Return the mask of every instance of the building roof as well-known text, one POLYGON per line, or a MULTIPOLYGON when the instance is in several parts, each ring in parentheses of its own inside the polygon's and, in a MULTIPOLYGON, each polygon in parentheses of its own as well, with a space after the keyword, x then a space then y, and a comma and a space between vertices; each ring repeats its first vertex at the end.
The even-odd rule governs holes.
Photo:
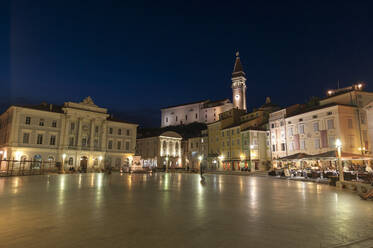
POLYGON ((299 111, 296 111, 286 116, 286 118, 287 118, 302 114, 314 111, 335 106, 342 106, 353 107, 357 107, 353 105, 344 104, 332 103, 324 105, 319 105, 306 108, 299 109, 299 111))
POLYGON ((107 121, 118 122, 127 124, 136 125, 138 126, 138 124, 126 121, 124 121, 118 118, 116 118, 112 115, 108 117, 107 120, 107 121))
POLYGON ((64 113, 62 108, 63 108, 62 106, 53 104, 49 104, 45 102, 40 103, 42 104, 34 105, 12 105, 18 107, 33 109, 36 110, 52 112, 59 113, 64 113))
POLYGON ((201 103, 206 103, 210 101, 211 100, 206 99, 208 100, 204 100, 192 102, 181 104, 170 106, 164 107, 160 109, 166 109, 178 107, 186 105, 189 105, 201 103))
POLYGON ((236 58, 234 68, 232 73, 232 77, 240 77, 240 76, 244 77, 246 76, 244 70, 243 72, 243 67, 239 56, 239 52, 237 50, 236 54, 236 58))
POLYGON ((226 98, 227 99, 224 99, 213 101, 208 100, 206 103, 205 102, 203 107, 205 108, 209 108, 218 106, 222 105, 227 102, 231 103, 230 102, 230 100, 226 98))

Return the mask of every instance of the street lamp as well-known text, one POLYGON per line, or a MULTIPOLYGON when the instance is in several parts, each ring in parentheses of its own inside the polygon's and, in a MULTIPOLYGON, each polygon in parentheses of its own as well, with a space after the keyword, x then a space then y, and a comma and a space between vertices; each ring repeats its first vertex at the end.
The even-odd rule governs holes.
POLYGON ((65 152, 63 155, 62 153, 62 163, 60 173, 63 174, 64 172, 64 165, 66 156, 65 152))
POLYGON ((341 153, 342 143, 340 139, 337 139, 335 143, 337 149, 338 161, 339 180, 342 182, 344 181, 344 174, 342 164, 341 157, 341 153))

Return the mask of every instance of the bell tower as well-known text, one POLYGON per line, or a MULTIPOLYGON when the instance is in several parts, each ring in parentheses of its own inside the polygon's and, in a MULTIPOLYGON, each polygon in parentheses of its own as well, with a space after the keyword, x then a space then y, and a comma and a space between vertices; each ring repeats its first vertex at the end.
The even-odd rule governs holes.
POLYGON ((239 55, 239 53, 237 50, 236 55, 236 59, 232 75, 232 79, 233 103, 234 108, 236 108, 241 109, 246 111, 246 83, 245 85, 246 80, 245 73, 243 70, 239 55))

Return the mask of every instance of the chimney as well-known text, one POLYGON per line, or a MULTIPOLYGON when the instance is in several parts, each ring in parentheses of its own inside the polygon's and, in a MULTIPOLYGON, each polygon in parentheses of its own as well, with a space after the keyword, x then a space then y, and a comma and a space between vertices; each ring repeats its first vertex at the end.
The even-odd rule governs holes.
POLYGON ((50 104, 49 107, 50 112, 52 112, 53 106, 53 104, 50 104))
POLYGON ((271 103, 271 101, 270 97, 266 97, 266 99, 265 103, 267 104, 271 103))

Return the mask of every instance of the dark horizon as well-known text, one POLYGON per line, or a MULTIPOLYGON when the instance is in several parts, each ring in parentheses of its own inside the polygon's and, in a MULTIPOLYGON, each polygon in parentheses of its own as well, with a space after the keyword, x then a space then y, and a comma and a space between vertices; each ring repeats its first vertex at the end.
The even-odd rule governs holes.
POLYGON ((283 106, 305 102, 312 96, 323 97, 328 89, 336 88, 339 79, 341 88, 360 81, 366 82, 368 92, 373 78, 371 67, 373 35, 371 29, 373 22, 370 12, 372 4, 343 1, 336 3, 269 3, 236 1, 227 3, 189 1, 185 3, 166 2, 160 3, 141 1, 126 3, 119 1, 91 1, 87 4, 66 1, 59 3, 44 1, 9 1, 3 9, 8 11, 1 16, 0 33, 6 38, 1 40, 0 77, 2 87, 0 104, 3 108, 11 103, 37 104, 43 101, 60 105, 67 101, 80 101, 87 96, 91 96, 96 104, 129 121, 136 122, 143 126, 160 126, 160 108, 206 99, 214 100, 227 98, 231 99, 231 77, 236 51, 240 50, 240 55, 247 78, 247 105, 250 110, 263 104, 267 96, 271 97, 273 103, 283 106))

